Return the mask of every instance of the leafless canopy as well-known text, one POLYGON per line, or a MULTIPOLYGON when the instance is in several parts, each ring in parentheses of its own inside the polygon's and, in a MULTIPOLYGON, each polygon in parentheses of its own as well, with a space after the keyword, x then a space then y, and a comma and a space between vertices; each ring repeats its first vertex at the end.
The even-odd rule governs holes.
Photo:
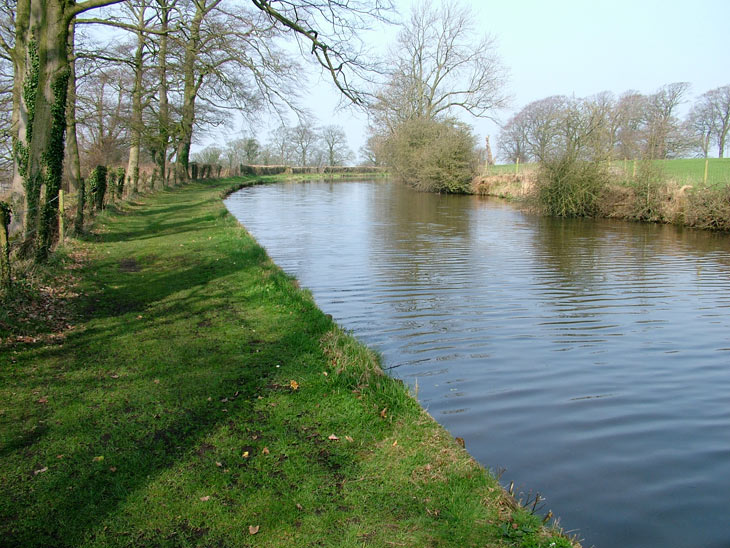
POLYGON ((507 99, 503 92, 507 73, 497 55, 494 37, 479 34, 474 24, 475 17, 471 10, 452 0, 448 0, 437 8, 429 1, 424 1, 415 7, 408 22, 400 33, 391 55, 393 59, 389 82, 379 95, 374 106, 378 125, 392 128, 400 122, 415 118, 435 118, 459 109, 478 117, 489 117, 506 104, 507 99))
POLYGON ((303 52, 308 50, 331 77, 334 83, 344 96, 356 104, 364 104, 363 93, 355 81, 372 67, 368 62, 364 53, 365 48, 361 36, 362 32, 368 30, 375 21, 387 21, 387 16, 393 9, 392 0, 251 0, 256 7, 269 16, 271 21, 278 26, 293 31, 296 35, 303 52))

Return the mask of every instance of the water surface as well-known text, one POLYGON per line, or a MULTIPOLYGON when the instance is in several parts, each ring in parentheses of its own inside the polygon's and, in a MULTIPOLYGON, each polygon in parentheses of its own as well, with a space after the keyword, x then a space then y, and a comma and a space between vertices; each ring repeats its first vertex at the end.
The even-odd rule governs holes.
POLYGON ((422 194, 385 182, 271 184, 244 189, 228 198, 226 205, 268 251, 274 261, 312 291, 319 306, 364 342, 381 352, 389 372, 415 387, 422 405, 455 436, 463 437, 471 454, 490 469, 506 469, 502 480, 548 497, 544 510, 552 509, 567 530, 577 530, 586 547, 730 548, 730 237, 663 226, 606 221, 548 219, 525 214, 504 203, 484 198, 422 194))

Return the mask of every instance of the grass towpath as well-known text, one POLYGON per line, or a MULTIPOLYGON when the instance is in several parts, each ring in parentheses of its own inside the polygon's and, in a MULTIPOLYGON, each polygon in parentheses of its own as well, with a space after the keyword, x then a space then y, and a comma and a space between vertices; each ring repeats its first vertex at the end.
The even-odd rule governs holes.
POLYGON ((333 324, 224 209, 220 194, 234 182, 197 183, 151 196, 101 217, 92 236, 71 246, 70 256, 86 256, 77 270, 76 325, 62 337, 38 338, 36 342, 5 342, 0 351, 0 537, 2 546, 176 546, 242 547, 247 546, 509 546, 542 547, 571 546, 566 539, 542 530, 539 519, 514 506, 497 483, 422 410, 401 383, 382 374, 375 356, 333 324))

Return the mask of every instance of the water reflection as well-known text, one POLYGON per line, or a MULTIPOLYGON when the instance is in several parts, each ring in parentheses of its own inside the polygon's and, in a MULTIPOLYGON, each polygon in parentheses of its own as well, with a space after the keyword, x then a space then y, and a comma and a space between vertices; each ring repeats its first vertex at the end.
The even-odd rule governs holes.
POLYGON ((548 504, 570 529, 580 527, 587 545, 651 547, 730 547, 724 495, 730 488, 730 247, 727 237, 670 227, 605 221, 547 219, 524 214, 503 203, 479 198, 419 194, 394 184, 372 183, 274 185, 247 189, 231 197, 226 204, 267 249, 275 261, 309 287, 322 308, 382 353, 391 373, 419 386, 419 399, 437 419, 465 441, 470 452, 488 467, 508 467, 506 477, 549 496, 548 504))

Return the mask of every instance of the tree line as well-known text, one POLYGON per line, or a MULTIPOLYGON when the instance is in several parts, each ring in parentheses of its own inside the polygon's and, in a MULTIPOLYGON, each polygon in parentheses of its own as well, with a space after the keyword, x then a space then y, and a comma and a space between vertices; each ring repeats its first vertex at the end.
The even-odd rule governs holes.
POLYGON ((192 155, 193 160, 203 164, 216 164, 231 168, 241 165, 293 165, 305 167, 342 166, 354 161, 356 157, 348 145, 347 136, 343 127, 338 125, 326 125, 320 128, 309 122, 304 122, 290 128, 283 124, 274 129, 270 134, 267 142, 262 144, 256 137, 245 137, 228 141, 222 146, 217 144, 208 146, 192 155))
POLYGON ((14 223, 21 225, 25 243, 39 261, 45 260, 57 234, 58 198, 64 175, 73 191, 78 189, 96 164, 125 164, 124 193, 139 192, 139 163, 147 158, 155 164, 152 186, 178 184, 188 177, 193 135, 206 127, 224 124, 234 111, 253 121, 263 112, 292 112, 303 119, 300 90, 304 88, 304 64, 312 63, 328 74, 343 96, 357 105, 365 102, 355 83, 368 66, 362 51, 361 33, 393 11, 391 0, 253 0, 244 3, 233 0, 86 0, 75 4, 60 0, 4 0, 0 5, 0 98, 8 108, 0 116, 3 169, 12 175, 11 209, 14 223), (302 55, 292 54, 291 42, 297 43, 302 55))
POLYGON ((663 159, 694 155, 708 157, 714 146, 719 158, 724 157, 730 125, 730 85, 719 87, 698 96, 685 118, 680 117, 678 110, 687 97, 691 86, 686 81, 664 85, 653 94, 645 95, 630 90, 617 97, 610 91, 585 98, 553 96, 531 102, 509 119, 500 131, 499 148, 501 157, 508 162, 543 162, 561 155, 588 160, 663 159))

